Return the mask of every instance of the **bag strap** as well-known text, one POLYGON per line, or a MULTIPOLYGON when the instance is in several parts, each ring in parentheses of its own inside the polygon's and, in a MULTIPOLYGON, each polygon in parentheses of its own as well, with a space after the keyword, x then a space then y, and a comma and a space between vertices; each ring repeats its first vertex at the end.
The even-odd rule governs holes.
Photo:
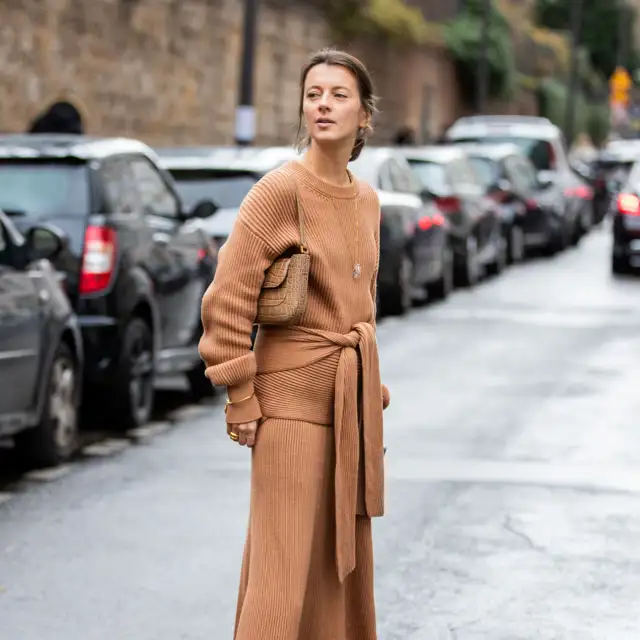
POLYGON ((305 242, 305 220, 304 209, 300 201, 299 192, 296 180, 293 176, 290 176, 294 188, 296 212, 299 222, 300 244, 300 253, 308 253, 305 242))

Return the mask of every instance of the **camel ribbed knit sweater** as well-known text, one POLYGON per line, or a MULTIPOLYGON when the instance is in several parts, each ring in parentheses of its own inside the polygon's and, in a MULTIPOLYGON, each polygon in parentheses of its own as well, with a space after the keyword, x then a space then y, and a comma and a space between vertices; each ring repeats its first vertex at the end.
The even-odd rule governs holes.
MULTIPOLYGON (((375 326, 375 295, 379 253, 380 206, 377 194, 369 185, 354 178, 351 186, 339 187, 322 181, 297 162, 293 161, 267 175, 257 183, 244 201, 232 232, 220 252, 218 269, 213 282, 204 296, 202 307, 204 333, 199 346, 201 355, 207 366, 206 374, 215 384, 227 386, 230 399, 235 402, 253 394, 256 375, 256 359, 251 347, 251 335, 264 274, 273 261, 290 247, 299 243, 299 227, 291 178, 295 178, 305 216, 306 243, 311 254, 308 305, 299 325, 346 334, 358 322, 369 322, 375 326), (356 261, 362 265, 362 275, 356 280, 351 275, 356 261)), ((302 419, 321 424, 331 424, 332 397, 326 397, 326 385, 314 386, 314 371, 303 377, 296 371, 269 375, 269 386, 278 391, 274 394, 259 393, 247 401, 229 407, 227 421, 231 423, 245 422, 265 416, 302 419)), ((337 366, 338 353, 333 358, 313 365, 322 380, 337 366)), ((388 404, 388 391, 383 388, 384 402, 388 404)))

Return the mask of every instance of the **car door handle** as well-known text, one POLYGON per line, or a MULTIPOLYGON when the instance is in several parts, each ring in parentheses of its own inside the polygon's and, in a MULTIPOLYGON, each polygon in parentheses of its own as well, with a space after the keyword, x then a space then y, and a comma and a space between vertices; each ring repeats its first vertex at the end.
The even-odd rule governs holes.
POLYGON ((153 235, 153 241, 158 244, 167 245, 171 242, 171 238, 170 234, 163 232, 155 232, 153 235))

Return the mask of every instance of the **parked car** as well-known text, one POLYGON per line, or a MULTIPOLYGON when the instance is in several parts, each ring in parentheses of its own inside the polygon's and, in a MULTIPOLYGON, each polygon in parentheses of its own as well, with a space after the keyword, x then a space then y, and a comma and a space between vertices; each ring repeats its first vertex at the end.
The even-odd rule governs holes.
POLYGON ((535 168, 529 159, 514 145, 506 143, 492 145, 488 144, 479 145, 475 144, 463 145, 471 163, 481 178, 489 196, 499 204, 502 217, 504 235, 507 241, 509 261, 513 263, 524 258, 528 250, 540 247, 553 247, 558 228, 563 222, 562 210, 564 203, 564 195, 555 183, 540 184, 535 168))
POLYGON ((538 172, 539 182, 543 184, 555 184, 565 193, 565 204, 563 212, 563 223, 558 230, 554 250, 561 250, 574 243, 591 228, 593 221, 593 195, 591 187, 571 168, 562 131, 545 118, 522 116, 473 116, 458 119, 446 132, 446 138, 453 144, 465 143, 492 144, 501 142, 515 144, 532 162, 538 172))
POLYGON ((79 319, 85 352, 85 404, 97 417, 108 418, 113 426, 124 429, 139 426, 149 420, 154 398, 154 382, 157 375, 185 373, 196 393, 208 393, 212 388, 204 376, 196 345, 201 334, 200 300, 212 277, 215 261, 198 218, 208 217, 215 208, 205 201, 186 212, 170 178, 158 166, 156 156, 150 148, 136 140, 91 138, 79 135, 0 135, 0 205, 24 232, 34 225, 49 223, 61 229, 69 239, 53 263, 64 275, 64 288, 79 319))
POLYGON ((384 314, 401 314, 414 302, 421 302, 427 299, 445 299, 453 288, 453 252, 450 239, 450 225, 432 200, 423 201, 421 197, 421 185, 403 155, 395 149, 380 147, 366 147, 357 160, 349 164, 349 168, 356 176, 372 185, 377 191, 380 198, 382 214, 380 236, 381 252, 378 285, 380 293, 380 304, 384 314))
POLYGON ((39 466, 51 466, 69 459, 76 450, 78 439, 78 415, 81 397, 83 362, 83 348, 78 322, 57 274, 49 261, 62 252, 65 240, 57 229, 44 225, 34 226, 23 236, 7 215, 0 210, 0 437, 13 437, 19 455, 27 462, 39 466))
POLYGON ((640 163, 635 163, 632 168, 626 181, 622 186, 620 193, 616 196, 611 208, 613 242, 611 258, 611 266, 613 274, 626 274, 640 266, 640 163))
POLYGON ((170 173, 183 200, 189 208, 204 199, 212 201, 216 207, 215 212, 203 221, 203 228, 214 243, 215 247, 219 249, 226 240, 236 219, 241 203, 254 184, 270 171, 298 155, 293 147, 189 147, 177 148, 156 148, 161 166, 170 173))
POLYGON ((456 280, 461 284, 469 286, 475 284, 486 271, 495 274, 502 272, 507 260, 507 246, 502 230, 502 217, 497 203, 486 195, 486 189, 464 150, 455 146, 445 145, 428 147, 405 148, 403 152, 421 185, 423 198, 434 201, 450 224, 456 280))

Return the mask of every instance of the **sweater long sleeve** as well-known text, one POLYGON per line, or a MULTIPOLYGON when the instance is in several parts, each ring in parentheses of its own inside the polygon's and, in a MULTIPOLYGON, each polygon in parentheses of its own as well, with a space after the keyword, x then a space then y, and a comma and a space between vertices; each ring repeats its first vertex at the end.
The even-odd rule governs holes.
POLYGON ((244 200, 231 233, 219 253, 218 267, 213 281, 203 297, 202 307, 203 335, 199 344, 199 352, 206 365, 205 375, 215 384, 226 386, 229 399, 235 403, 228 407, 227 422, 240 423, 260 419, 262 415, 253 382, 256 372, 255 356, 251 348, 251 338, 257 310, 257 303, 266 271, 293 239, 289 228, 293 221, 295 194, 282 174, 271 173, 258 182, 244 200))

